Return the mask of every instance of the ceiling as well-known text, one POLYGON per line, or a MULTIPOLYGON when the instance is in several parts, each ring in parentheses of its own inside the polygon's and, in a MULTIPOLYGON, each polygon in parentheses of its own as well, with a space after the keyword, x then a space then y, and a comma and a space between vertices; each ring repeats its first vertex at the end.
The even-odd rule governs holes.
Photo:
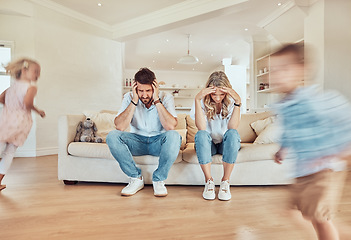
POLYGON ((78 16, 82 19, 113 32, 113 39, 125 43, 125 69, 136 69, 146 66, 156 70, 168 70, 209 72, 220 66, 223 58, 231 58, 233 64, 249 65, 251 50, 250 44, 253 40, 264 41, 275 36, 266 28, 272 21, 291 9, 296 8, 296 3, 307 5, 311 3, 307 0, 250 0, 142 0, 30 0, 39 3, 49 3, 57 8, 59 5, 61 12, 66 11, 78 16), (187 34, 191 34, 190 41, 190 54, 198 57, 200 61, 194 65, 185 65, 177 64, 177 60, 183 55, 187 55, 187 34))

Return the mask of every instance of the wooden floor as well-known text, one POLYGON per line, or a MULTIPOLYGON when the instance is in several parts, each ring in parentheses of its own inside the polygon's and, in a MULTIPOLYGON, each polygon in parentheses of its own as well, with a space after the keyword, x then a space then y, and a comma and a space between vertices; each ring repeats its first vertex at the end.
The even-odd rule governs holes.
MULTIPOLYGON (((90 183, 81 183, 71 186, 67 186, 57 179, 57 155, 49 156, 33 158, 15 158, 9 172, 2 182, 8 187, 0 193, 0 240, 39 239, 43 240, 54 239, 167 239, 210 239, 214 240, 223 239, 252 240, 265 239, 270 240, 281 239, 285 240, 316 239, 312 227, 308 224, 297 225, 291 216, 286 214, 285 205, 288 198, 286 187, 282 186, 256 187, 231 187, 232 200, 226 202, 217 200, 211 201, 202 200, 202 186, 168 186, 169 195, 164 198, 157 198, 153 196, 152 186, 148 185, 140 192, 130 198, 120 196, 120 191, 126 184, 90 183)), ((349 174, 343 197, 339 205, 338 222, 351 227, 351 174, 349 174)))

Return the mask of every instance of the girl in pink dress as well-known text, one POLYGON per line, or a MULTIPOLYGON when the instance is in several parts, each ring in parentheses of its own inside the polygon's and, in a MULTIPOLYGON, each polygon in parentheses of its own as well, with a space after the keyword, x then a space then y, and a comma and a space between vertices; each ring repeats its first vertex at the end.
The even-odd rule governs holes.
POLYGON ((2 185, 1 182, 11 165, 17 147, 23 145, 30 131, 32 124, 31 109, 38 113, 41 117, 45 117, 45 112, 36 108, 33 104, 34 98, 37 92, 37 87, 31 84, 36 82, 40 75, 40 65, 35 61, 27 58, 23 58, 10 63, 5 68, 7 73, 17 80, 13 84, 0 95, 0 101, 3 105, 2 113, 0 116, 0 155, 3 157, 0 160, 0 191, 6 187, 6 185, 2 185))

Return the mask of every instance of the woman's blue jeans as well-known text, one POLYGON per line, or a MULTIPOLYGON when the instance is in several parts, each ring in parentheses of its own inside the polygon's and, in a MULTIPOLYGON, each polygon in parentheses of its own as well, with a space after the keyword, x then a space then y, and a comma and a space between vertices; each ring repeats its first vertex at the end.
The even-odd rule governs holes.
POLYGON ((158 167, 153 174, 153 181, 163 181, 167 179, 168 173, 179 153, 181 142, 181 137, 177 131, 171 130, 155 136, 149 137, 144 136, 133 133, 114 130, 107 135, 106 142, 113 156, 118 162, 122 170, 128 177, 135 178, 141 177, 141 169, 136 166, 132 156, 150 155, 155 156, 159 156, 159 163, 158 167))
POLYGON ((196 133, 195 138, 195 148, 199 163, 202 164, 207 164, 212 162, 212 156, 216 154, 221 154, 223 162, 229 163, 231 164, 235 163, 240 146, 240 137, 236 129, 228 129, 225 133, 223 137, 223 141, 221 143, 215 144, 212 140, 210 133, 204 130, 200 130, 196 133))

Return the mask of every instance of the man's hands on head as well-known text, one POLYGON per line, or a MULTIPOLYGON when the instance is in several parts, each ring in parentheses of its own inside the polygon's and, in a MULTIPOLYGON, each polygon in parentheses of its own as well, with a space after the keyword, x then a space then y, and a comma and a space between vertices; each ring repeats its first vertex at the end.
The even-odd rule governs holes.
POLYGON ((154 101, 159 99, 159 87, 158 83, 156 79, 155 78, 152 84, 153 90, 153 99, 154 101))
POLYGON ((139 99, 139 97, 137 93, 137 83, 134 79, 133 81, 132 86, 132 94, 133 92, 132 101, 135 103, 137 103, 139 99))

